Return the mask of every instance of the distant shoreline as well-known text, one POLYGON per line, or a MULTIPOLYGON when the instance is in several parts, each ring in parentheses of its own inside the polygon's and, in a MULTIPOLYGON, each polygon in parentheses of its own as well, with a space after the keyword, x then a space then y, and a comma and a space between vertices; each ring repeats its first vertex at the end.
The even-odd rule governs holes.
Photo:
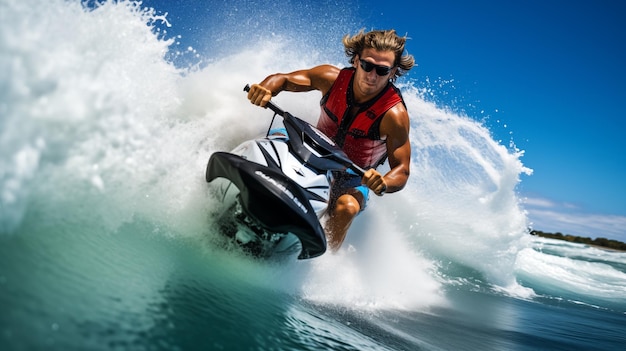
POLYGON ((618 251, 626 252, 626 243, 615 240, 599 237, 601 238, 592 239, 588 237, 583 237, 566 234, 558 233, 548 233, 536 230, 531 230, 530 233, 532 235, 566 241, 571 242, 584 244, 597 247, 604 249, 618 251))

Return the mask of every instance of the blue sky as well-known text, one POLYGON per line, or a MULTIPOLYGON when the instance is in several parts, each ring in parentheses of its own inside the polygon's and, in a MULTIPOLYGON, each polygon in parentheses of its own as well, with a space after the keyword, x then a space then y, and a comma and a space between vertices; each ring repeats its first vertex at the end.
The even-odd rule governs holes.
POLYGON ((464 102, 476 106, 475 110, 467 110, 470 116, 478 117, 483 110, 489 117, 488 125, 500 139, 507 140, 511 136, 517 147, 526 151, 522 161, 535 171, 531 177, 523 176, 519 189, 522 195, 529 198, 527 205, 529 216, 539 229, 589 236, 610 236, 626 241, 626 163, 625 110, 623 104, 626 99, 626 1, 547 1, 417 1, 411 11, 372 12, 372 22, 375 26, 392 27, 413 37, 415 46, 409 47, 419 63, 417 75, 454 79, 457 92, 464 102))
POLYGON ((233 36, 240 38, 245 30, 275 30, 281 22, 291 22, 295 32, 323 31, 329 20, 351 33, 361 28, 393 28, 411 38, 407 45, 408 52, 415 56, 418 67, 409 74, 410 79, 450 81, 440 96, 442 103, 465 112, 476 120, 487 117, 486 124, 506 146, 511 138, 519 149, 524 150, 523 163, 535 172, 530 176, 523 175, 519 190, 522 197, 528 198, 526 208, 537 229, 595 237, 602 236, 626 241, 626 140, 625 134, 626 68, 626 1, 615 0, 579 1, 534 0, 526 1, 344 1, 340 4, 333 1, 255 1, 147 0, 143 3, 167 14, 172 24, 169 34, 182 34, 182 41, 199 49, 216 46, 215 27, 232 28, 233 36))

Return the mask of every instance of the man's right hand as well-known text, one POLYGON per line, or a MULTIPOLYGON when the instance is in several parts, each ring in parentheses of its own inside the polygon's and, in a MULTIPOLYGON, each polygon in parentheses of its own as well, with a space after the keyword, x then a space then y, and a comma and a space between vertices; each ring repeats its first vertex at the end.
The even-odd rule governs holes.
POLYGON ((258 84, 252 84, 249 91, 247 96, 251 103, 261 107, 265 107, 267 103, 271 100, 272 96, 272 92, 268 89, 258 84))

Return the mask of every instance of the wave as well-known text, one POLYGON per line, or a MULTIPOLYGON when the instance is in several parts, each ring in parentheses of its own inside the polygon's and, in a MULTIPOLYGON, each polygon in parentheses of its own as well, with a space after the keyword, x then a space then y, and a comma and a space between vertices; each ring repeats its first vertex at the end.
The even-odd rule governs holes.
MULTIPOLYGON (((77 1, 51 0, 42 4, 33 0, 6 0, 0 15, 0 69, 8 76, 1 79, 0 160, 0 233, 4 236, 18 235, 24 226, 35 221, 62 226, 72 223, 89 223, 113 233, 129 222, 141 220, 160 236, 196 239, 211 244, 211 213, 215 206, 204 178, 204 169, 211 152, 230 149, 240 142, 264 132, 271 115, 247 103, 241 87, 277 71, 286 71, 326 62, 345 63, 310 44, 279 35, 290 28, 277 28, 272 37, 225 52, 203 54, 203 64, 184 68, 173 61, 181 55, 178 36, 170 37, 160 28, 171 26, 166 17, 136 1, 109 1, 89 6, 77 1), (312 54, 301 55, 303 47, 312 54)), ((582 276, 572 265, 564 275, 538 272, 533 266, 553 266, 550 255, 534 250, 527 232, 528 221, 515 190, 522 174, 532 173, 521 161, 523 151, 496 142, 483 123, 429 101, 419 82, 407 78, 400 84, 411 118, 412 165, 410 182, 402 192, 373 200, 351 229, 342 252, 286 267, 266 266, 257 284, 268 284, 312 300, 376 308, 418 308, 445 303, 445 287, 467 278, 476 271, 481 284, 526 298, 550 284, 550 278, 563 283, 582 276), (467 268, 459 270, 445 268, 451 266, 467 268)), ((319 96, 314 93, 282 94, 275 99, 283 108, 312 122, 317 117, 319 96)), ((569 286, 572 293, 612 300, 619 292, 611 287, 592 290, 582 282, 569 286)), ((588 270, 589 282, 600 282, 603 267, 588 270)), ((309 33, 311 44, 320 39, 309 33)), ((258 269, 244 264, 249 273, 258 269)), ((350 27, 344 23, 333 29, 350 27)), ((337 39, 336 52, 342 50, 337 39)), ((549 290, 556 295, 564 290, 549 290)), ((285 26, 295 25, 287 19, 285 26)))
POLYGON ((623 292, 626 287, 626 255, 622 252, 614 252, 578 244, 565 242, 552 239, 534 239, 533 247, 521 250, 517 256, 516 269, 516 276, 525 284, 533 287, 536 293, 544 297, 564 299, 577 303, 586 304, 599 307, 623 310, 626 302, 623 292))

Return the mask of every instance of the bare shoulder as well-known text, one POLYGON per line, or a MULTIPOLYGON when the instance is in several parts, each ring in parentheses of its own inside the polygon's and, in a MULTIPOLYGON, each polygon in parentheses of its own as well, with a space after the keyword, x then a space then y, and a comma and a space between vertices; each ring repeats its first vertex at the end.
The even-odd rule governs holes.
POLYGON ((339 75, 340 69, 335 66, 326 64, 314 67, 309 70, 310 77, 312 86, 316 89, 322 92, 322 95, 324 95, 328 92, 339 75))
POLYGON ((408 133, 410 128, 409 116, 404 104, 398 103, 386 112, 381 122, 380 132, 382 137, 383 136, 387 137, 391 135, 398 136, 404 136, 408 137, 408 133))

